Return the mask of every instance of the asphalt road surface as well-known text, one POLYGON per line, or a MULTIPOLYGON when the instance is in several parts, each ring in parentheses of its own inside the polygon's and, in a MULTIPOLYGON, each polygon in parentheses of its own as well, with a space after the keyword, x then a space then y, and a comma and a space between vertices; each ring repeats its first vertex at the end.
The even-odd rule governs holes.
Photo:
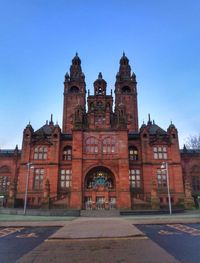
POLYGON ((40 244, 58 229, 58 227, 49 227, 43 228, 45 227, 16 228, 12 228, 8 227, 10 228, 0 228, 0 262, 3 263, 13 263, 15 262, 21 257, 25 254, 32 250, 37 246, 40 244))
POLYGON ((181 262, 186 263, 200 263, 200 224, 169 224, 167 225, 137 225, 138 228, 143 232, 152 240, 181 262))

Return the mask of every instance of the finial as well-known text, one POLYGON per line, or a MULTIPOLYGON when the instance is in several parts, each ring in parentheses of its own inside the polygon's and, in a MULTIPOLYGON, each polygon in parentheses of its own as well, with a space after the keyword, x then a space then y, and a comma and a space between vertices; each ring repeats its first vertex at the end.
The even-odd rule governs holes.
POLYGON ((155 124, 155 121, 153 119, 153 124, 155 124))
POLYGON ((102 79, 102 74, 103 73, 99 72, 98 79, 102 79))
POLYGON ((88 88, 88 96, 90 96, 90 90, 88 88))
POLYGON ((148 125, 151 125, 152 124, 150 114, 149 112, 148 117, 148 125))
POLYGON ((186 145, 184 143, 183 150, 185 153, 187 150, 186 145))
POLYGON ((46 125, 48 125, 48 120, 46 120, 46 125))
POLYGON ((29 121, 28 125, 31 125, 31 122, 29 121))
POLYGON ((125 57, 125 52, 123 50, 123 57, 125 57))
POLYGON ((111 90, 111 97, 112 95, 112 88, 111 90))
POLYGON ((78 52, 76 50, 75 56, 78 56, 78 52))
POLYGON ((53 114, 51 114, 51 116, 50 120, 49 125, 53 125, 53 114))
POLYGON ((66 81, 67 80, 69 79, 69 75, 68 72, 66 72, 65 77, 66 81))

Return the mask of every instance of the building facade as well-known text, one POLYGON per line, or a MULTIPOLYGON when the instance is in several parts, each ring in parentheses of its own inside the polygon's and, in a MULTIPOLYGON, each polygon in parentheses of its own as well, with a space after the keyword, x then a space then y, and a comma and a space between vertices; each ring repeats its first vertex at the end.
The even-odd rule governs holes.
POLYGON ((86 91, 85 75, 82 70, 80 57, 76 54, 72 61, 70 72, 65 74, 64 87, 63 118, 62 129, 53 122, 53 118, 38 130, 34 130, 29 123, 23 133, 22 149, 12 151, 0 150, 0 183, 1 199, 4 206, 13 206, 18 207, 23 206, 26 188, 28 192, 28 207, 53 207, 75 209, 158 209, 168 206, 167 180, 168 174, 172 206, 183 206, 186 202, 185 190, 182 170, 183 162, 180 154, 177 128, 171 123, 166 131, 161 128, 149 118, 148 122, 139 128, 138 123, 137 88, 136 74, 132 73, 128 58, 124 54, 120 60, 119 70, 116 76, 115 88, 113 93, 107 94, 107 84, 100 72, 94 83, 94 90, 93 95, 86 91), (163 164, 167 164, 167 168, 163 168, 163 164))

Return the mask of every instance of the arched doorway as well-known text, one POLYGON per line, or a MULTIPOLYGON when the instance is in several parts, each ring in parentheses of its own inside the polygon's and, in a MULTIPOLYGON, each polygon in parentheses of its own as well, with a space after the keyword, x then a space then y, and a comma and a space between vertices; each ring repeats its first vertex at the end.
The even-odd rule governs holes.
POLYGON ((115 178, 113 174, 110 169, 107 168, 102 166, 92 168, 87 174, 85 177, 84 186, 84 205, 83 203, 84 208, 89 210, 96 209, 98 210, 103 209, 115 209, 116 207, 116 185, 115 178))

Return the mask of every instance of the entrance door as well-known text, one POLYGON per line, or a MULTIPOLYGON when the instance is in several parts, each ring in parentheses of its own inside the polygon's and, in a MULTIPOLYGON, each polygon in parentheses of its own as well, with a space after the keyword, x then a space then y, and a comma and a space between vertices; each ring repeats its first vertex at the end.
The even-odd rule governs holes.
POLYGON ((84 185, 84 203, 85 209, 98 209, 96 210, 115 208, 116 198, 115 201, 112 197, 112 201, 109 196, 116 196, 115 189, 116 187, 115 178, 113 174, 108 168, 99 166, 101 167, 96 167, 91 169, 87 174, 85 178, 84 185))
POLYGON ((96 209, 100 210, 101 209, 105 209, 105 197, 103 196, 97 196, 96 199, 96 209))
POLYGON ((90 196, 86 197, 85 198, 85 209, 87 210, 91 210, 92 208, 92 197, 90 196))
POLYGON ((116 197, 110 197, 110 200, 109 205, 110 209, 115 209, 116 207, 116 197))

